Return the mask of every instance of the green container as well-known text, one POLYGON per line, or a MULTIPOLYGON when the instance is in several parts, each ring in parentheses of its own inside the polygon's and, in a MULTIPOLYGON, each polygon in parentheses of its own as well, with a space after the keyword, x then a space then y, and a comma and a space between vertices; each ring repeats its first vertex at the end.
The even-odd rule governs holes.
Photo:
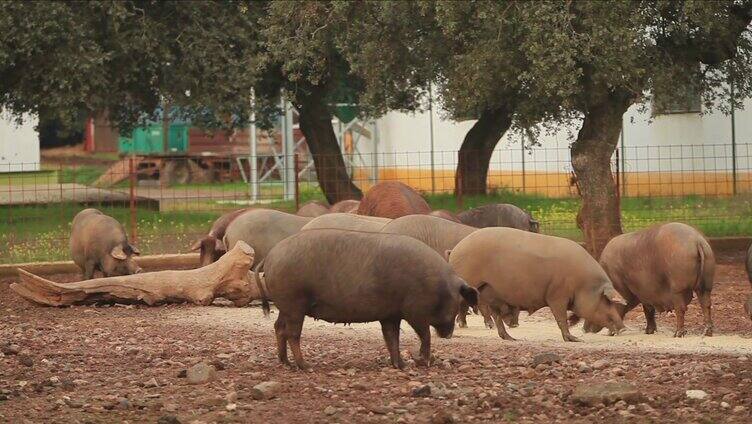
MULTIPOLYGON (((150 126, 135 128, 131 137, 119 137, 119 149, 121 153, 132 154, 155 154, 164 153, 163 142, 163 129, 162 125, 148 125, 150 126)), ((168 131, 168 135, 169 151, 165 153, 183 153, 188 150, 188 137, 189 125, 183 124, 172 124, 168 131)))

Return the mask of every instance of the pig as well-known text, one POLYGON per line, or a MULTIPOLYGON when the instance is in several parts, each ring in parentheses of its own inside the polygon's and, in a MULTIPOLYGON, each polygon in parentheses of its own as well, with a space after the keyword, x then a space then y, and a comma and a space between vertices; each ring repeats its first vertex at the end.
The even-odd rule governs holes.
POLYGON ((301 206, 298 210, 296 214, 299 216, 312 217, 317 217, 329 213, 329 205, 323 202, 314 200, 308 202, 301 206))
POLYGON ((228 251, 222 240, 228 226, 231 222, 243 213, 251 209, 247 208, 229 212, 223 215, 214 222, 208 234, 191 246, 191 251, 200 251, 199 263, 202 267, 210 264, 216 261, 228 251))
POLYGON ((404 367, 399 348, 400 323, 403 319, 415 330, 421 341, 420 362, 428 366, 430 362, 430 326, 434 327, 439 337, 448 338, 452 336, 455 318, 461 298, 471 305, 477 304, 477 292, 454 273, 449 265, 438 253, 419 241, 406 236, 327 229, 320 229, 301 232, 278 243, 267 256, 263 266, 265 295, 274 300, 279 312, 275 327, 279 361, 288 365, 287 342, 291 347, 296 365, 302 369, 310 368, 302 356, 300 345, 301 332, 305 316, 333 323, 380 322, 392 365, 400 369, 404 367))
POLYGON ((459 220, 464 224, 478 228, 495 227, 507 227, 539 233, 539 222, 533 218, 529 213, 514 205, 500 203, 485 205, 462 212, 458 216, 459 220))
POLYGON ((337 229, 355 231, 362 231, 379 232, 387 224, 392 220, 385 218, 358 215, 347 213, 333 213, 314 218, 303 227, 302 230, 321 229, 329 228, 330 229, 337 229))
POLYGON ((102 213, 98 209, 83 209, 73 218, 70 241, 70 250, 73 261, 82 271, 84 280, 92 279, 95 270, 100 270, 105 277, 128 275, 139 273, 141 269, 134 260, 133 256, 139 256, 140 252, 136 247, 129 243, 124 227, 115 219, 102 213))
MULTIPOLYGON (((752 245, 748 248, 745 266, 746 270, 750 284, 752 285, 752 245)), ((750 294, 747 299, 744 306, 745 313, 748 318, 752 319, 752 294, 750 294)))
POLYGON ((431 212, 429 215, 430 215, 442 218, 451 221, 459 223, 461 223, 461 222, 457 216, 457 215, 450 211, 443 209, 439 209, 441 210, 436 210, 431 212))
POLYGON ((394 219, 402 216, 414 214, 427 214, 431 213, 431 208, 422 196, 411 187, 399 181, 388 181, 378 183, 368 190, 361 201, 357 211, 359 215, 375 216, 394 219))
MULTIPOLYGON (((695 292, 703 311, 705 336, 712 336, 713 326, 711 315, 711 296, 715 267, 715 259, 711 248, 701 233, 689 225, 674 222, 656 225, 646 229, 617 236, 610 241, 601 253, 600 262, 616 289, 627 301, 627 305, 619 307, 619 312, 622 317, 641 302, 647 321, 646 334, 652 334, 657 330, 654 313, 673 310, 676 315, 676 330, 673 337, 681 337, 685 335, 684 317, 688 305, 695 292)), ((585 327, 587 331, 597 332, 601 327, 586 322, 585 327)))
MULTIPOLYGON (((435 251, 446 258, 447 252, 454 248, 458 242, 477 229, 463 224, 450 222, 438 217, 429 215, 408 215, 392 220, 381 229, 381 233, 398 234, 407 236, 417 239, 430 247, 435 251)), ((468 310, 467 303, 461 303, 457 322, 460 328, 467 327, 466 317, 468 310)), ((510 309, 509 314, 504 315, 505 322, 512 326, 516 327, 517 317, 519 309, 515 315, 510 309)), ((494 326, 487 309, 481 309, 486 324, 490 329, 494 326)))
POLYGON ((331 213, 356 213, 360 203, 360 201, 356 200, 342 200, 332 205, 329 211, 331 213))
POLYGON ((477 230, 461 240, 451 252, 449 262, 456 273, 479 292, 479 304, 488 306, 496 324, 499 336, 506 340, 514 340, 506 331, 501 315, 510 308, 520 308, 532 313, 543 307, 548 306, 555 318, 564 340, 574 342, 581 341, 570 333, 567 315, 568 310, 573 310, 572 323, 581 317, 589 321, 608 328, 615 334, 625 328, 616 305, 627 303, 620 296, 599 264, 582 246, 572 240, 510 228, 491 227, 477 230))
POLYGON ((254 209, 240 215, 228 225, 223 241, 228 250, 234 247, 238 240, 242 240, 254 249, 255 255, 254 267, 261 263, 272 248, 280 241, 300 231, 302 227, 314 218, 303 217, 271 209, 254 209))

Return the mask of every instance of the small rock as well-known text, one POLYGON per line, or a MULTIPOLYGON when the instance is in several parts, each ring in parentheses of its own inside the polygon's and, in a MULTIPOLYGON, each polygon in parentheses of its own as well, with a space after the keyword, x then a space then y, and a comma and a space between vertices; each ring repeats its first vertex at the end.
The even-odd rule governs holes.
POLYGON ((64 396, 62 399, 66 405, 67 405, 72 408, 81 408, 84 404, 79 401, 74 400, 67 396, 64 396))
POLYGON ((621 400, 629 404, 637 403, 645 399, 640 390, 628 383, 612 383, 591 383, 586 385, 578 386, 569 398, 575 403, 587 406, 594 406, 601 402, 607 405, 613 404, 621 400))
POLYGON ((370 408, 369 407, 369 411, 375 413, 373 414, 381 415, 385 415, 392 411, 388 408, 383 406, 375 406, 370 408))
POLYGON ((740 413, 745 411, 746 409, 746 407, 742 405, 739 405, 733 408, 733 410, 734 413, 740 413))
POLYGON ((324 409, 324 413, 329 416, 334 415, 337 411, 337 409, 332 406, 329 406, 324 409))
POLYGON ((152 378, 144 383, 144 387, 148 388, 152 388, 159 387, 159 385, 156 379, 157 378, 152 378))
POLYGON ((584 373, 591 372, 592 370, 592 368, 584 362, 578 362, 578 370, 580 373, 584 373))
POLYGON ((278 394, 281 389, 281 383, 274 381, 267 381, 258 384, 252 388, 251 393, 252 398, 256 400, 266 400, 274 398, 278 394))
POLYGON ((547 352, 548 353, 543 353, 535 355, 532 360, 532 367, 534 368, 542 364, 550 365, 556 363, 560 363, 562 360, 561 356, 555 353, 547 352))
POLYGON ((7 344, 0 347, 0 352, 1 352, 5 355, 17 355, 20 351, 20 346, 16 344, 7 344))
POLYGON ((216 369, 211 365, 204 363, 200 363, 195 365, 188 369, 186 374, 189 384, 204 384, 212 381, 216 379, 216 369))
POLYGON ((429 397, 431 394, 431 387, 428 385, 424 385, 417 387, 413 388, 411 392, 411 396, 416 397, 429 397))
POLYGON ((178 378, 186 378, 187 376, 187 369, 183 369, 179 371, 177 375, 178 378))
POLYGON ((609 361, 608 361, 604 359, 601 359, 594 362, 593 361, 592 367, 593 369, 600 370, 605 368, 609 365, 609 361))
POLYGON ((454 417, 449 413, 443 410, 440 410, 431 416, 430 423, 433 424, 451 424, 455 422, 454 417))
POLYGON ((236 403, 237 399, 238 399, 238 395, 236 391, 230 391, 225 397, 225 398, 228 404, 232 403, 236 403))
POLYGON ((235 411, 237 408, 237 404, 235 403, 230 403, 225 406, 225 409, 230 412, 235 411))
POLYGON ((708 393, 702 390, 688 390, 684 393, 688 399, 698 400, 702 400, 708 397, 708 393))
POLYGON ((730 407, 730 404, 724 401, 723 400, 720 404, 721 407, 725 409, 730 407))
POLYGON ((181 422, 176 416, 172 415, 163 415, 157 420, 157 424, 181 424, 181 422))
POLYGON ((29 355, 25 354, 19 354, 17 357, 20 364, 25 366, 28 367, 32 367, 33 365, 33 360, 29 355))
POLYGON ((129 409, 131 408, 131 404, 129 400, 126 398, 119 398, 118 400, 118 404, 117 406, 121 409, 129 409))

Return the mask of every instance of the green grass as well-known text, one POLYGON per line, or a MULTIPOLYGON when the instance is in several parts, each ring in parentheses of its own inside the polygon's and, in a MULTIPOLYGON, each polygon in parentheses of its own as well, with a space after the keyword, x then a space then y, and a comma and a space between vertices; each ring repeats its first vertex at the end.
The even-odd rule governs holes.
MULTIPOLYGON (((685 196, 653 198, 622 198, 622 214, 625 231, 640 229, 659 222, 682 221, 695 226, 711 237, 752 235, 752 196, 722 197, 685 196)), ((0 207, 0 262, 5 263, 69 259, 68 242, 71 218, 84 206, 69 204, 50 204, 37 206, 0 207)), ((138 246, 144 254, 187 252, 193 241, 207 231, 214 219, 226 211, 243 206, 208 200, 204 202, 188 204, 195 210, 156 211, 145 209, 137 209, 138 246)), ((464 209, 491 203, 511 203, 528 210, 541 222, 541 232, 579 240, 581 235, 574 222, 581 200, 573 198, 552 198, 501 190, 486 196, 465 196, 463 200, 464 209)), ((455 198, 450 193, 425 196, 433 209, 447 209, 455 212, 458 206, 455 198)), ((300 190, 300 202, 325 199, 317 184, 302 184, 300 190)), ((113 216, 129 227, 130 213, 127 207, 101 207, 103 212, 113 216)), ((282 185, 272 183, 263 185, 261 192, 262 197, 281 195, 282 185)), ((262 206, 293 212, 294 201, 276 201, 262 206)), ((232 188, 239 192, 247 190, 247 185, 239 183, 232 188)), ((219 185, 206 185, 215 190, 219 185)))
POLYGON ((63 168, 57 171, 59 183, 75 183, 85 185, 90 185, 107 170, 105 166, 99 166, 85 165, 72 168, 63 168))

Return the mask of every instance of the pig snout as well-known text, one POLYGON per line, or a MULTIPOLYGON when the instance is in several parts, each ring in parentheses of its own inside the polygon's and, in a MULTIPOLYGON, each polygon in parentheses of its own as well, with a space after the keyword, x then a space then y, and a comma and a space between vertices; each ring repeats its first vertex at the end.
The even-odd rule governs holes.
POLYGON ((438 325, 434 325, 434 329, 436 330, 436 334, 441 338, 449 339, 453 336, 454 326, 454 319, 451 323, 447 324, 438 325))

